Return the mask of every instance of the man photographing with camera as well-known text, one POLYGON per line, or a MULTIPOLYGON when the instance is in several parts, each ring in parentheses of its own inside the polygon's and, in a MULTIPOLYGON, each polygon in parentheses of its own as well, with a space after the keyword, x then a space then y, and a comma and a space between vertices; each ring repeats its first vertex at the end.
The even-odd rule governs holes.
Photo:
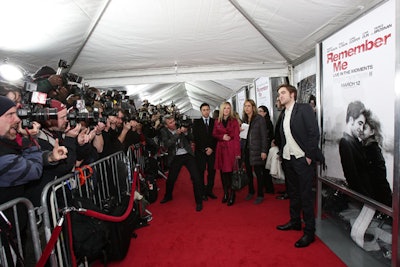
POLYGON ((67 158, 67 149, 58 145, 58 140, 52 151, 42 151, 34 136, 28 136, 23 138, 22 145, 18 144, 16 140, 20 126, 21 121, 17 115, 17 109, 15 103, 6 97, 0 95, 0 145, 2 148, 0 152, 0 167, 2 171, 0 175, 0 204, 4 203, 12 199, 25 196, 25 185, 32 181, 40 179, 43 169, 43 165, 55 164, 54 162, 67 158))
POLYGON ((164 118, 164 123, 165 127, 161 129, 161 140, 166 148, 168 149, 168 157, 169 173, 166 185, 166 190, 164 198, 159 203, 163 204, 172 200, 172 195, 175 183, 177 179, 182 166, 185 166, 189 171, 193 185, 196 207, 196 211, 201 211, 203 207, 202 202, 202 191, 200 175, 191 145, 192 136, 188 131, 186 125, 177 128, 175 118, 171 115, 166 115, 164 118))
POLYGON ((54 166, 46 166, 44 167, 42 176, 40 180, 29 183, 27 190, 28 197, 32 202, 34 206, 40 206, 41 193, 45 185, 49 182, 55 179, 55 177, 61 177, 71 172, 75 166, 77 155, 76 153, 77 149, 77 137, 81 130, 81 125, 77 124, 74 128, 71 128, 67 117, 67 106, 57 100, 53 99, 50 102, 50 108, 53 108, 57 110, 57 118, 49 118, 42 124, 42 128, 38 134, 38 141, 41 147, 47 150, 52 150, 59 143, 67 148, 68 152, 68 157, 64 159, 54 166))

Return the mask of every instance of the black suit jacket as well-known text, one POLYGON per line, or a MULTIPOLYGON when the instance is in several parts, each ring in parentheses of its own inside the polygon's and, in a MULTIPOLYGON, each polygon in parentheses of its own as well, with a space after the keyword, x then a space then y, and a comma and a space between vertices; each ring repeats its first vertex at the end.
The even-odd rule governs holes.
MULTIPOLYGON (((317 161, 318 151, 318 144, 320 135, 318 126, 313 109, 309 104, 301 103, 295 103, 291 114, 290 123, 290 127, 292 135, 296 142, 305 153, 305 156, 313 161, 317 161)), ((280 153, 283 155, 283 148, 286 144, 286 140, 283 129, 283 123, 285 115, 283 110, 282 119, 279 126, 281 137, 280 153)))
POLYGON ((208 131, 205 124, 203 118, 197 119, 194 120, 193 129, 193 134, 196 152, 204 151, 202 152, 204 152, 205 148, 209 147, 213 149, 214 152, 215 150, 216 144, 216 140, 212 135, 212 133, 214 125, 214 119, 209 117, 209 122, 208 131))

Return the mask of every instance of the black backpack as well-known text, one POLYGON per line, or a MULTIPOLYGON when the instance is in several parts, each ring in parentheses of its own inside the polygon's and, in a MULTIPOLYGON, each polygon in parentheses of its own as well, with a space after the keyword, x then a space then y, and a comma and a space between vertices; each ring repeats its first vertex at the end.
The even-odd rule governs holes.
MULTIPOLYGON (((109 245, 106 252, 108 261, 118 261, 124 259, 129 249, 131 239, 138 237, 134 231, 139 223, 139 218, 136 211, 132 210, 128 216, 124 221, 120 222, 107 222, 108 228, 110 232, 110 240, 109 245)), ((125 197, 122 201, 121 205, 117 206, 111 211, 110 215, 117 216, 122 216, 125 212, 128 206, 129 202, 129 197, 125 197)))
MULTIPOLYGON (((79 263, 80 262, 85 262, 85 257, 88 262, 93 262, 94 260, 101 259, 107 260, 106 252, 107 248, 110 244, 110 231, 107 222, 75 212, 71 213, 72 234, 74 253, 79 263)), ((77 208, 83 208, 100 212, 99 209, 91 200, 84 198, 73 198, 73 206, 77 208)))
MULTIPOLYGON (((118 222, 113 222, 105 221, 81 214, 75 212, 71 214, 74 252, 78 262, 84 262, 85 258, 90 263, 99 259, 105 264, 110 261, 118 261, 124 259, 128 251, 132 237, 136 238, 134 230, 140 227, 143 223, 140 219, 137 211, 133 209, 124 221, 118 222)), ((128 207, 129 203, 129 196, 125 196, 119 205, 111 206, 107 212, 108 215, 117 216, 122 216, 128 207)), ((101 212, 97 206, 90 200, 85 198, 75 198, 72 205, 77 208, 83 208, 97 212, 101 212)))

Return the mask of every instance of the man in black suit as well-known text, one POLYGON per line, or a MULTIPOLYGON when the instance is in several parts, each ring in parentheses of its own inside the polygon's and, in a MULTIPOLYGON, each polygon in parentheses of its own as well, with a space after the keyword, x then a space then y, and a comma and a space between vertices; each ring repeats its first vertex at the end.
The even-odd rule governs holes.
POLYGON ((303 210, 303 219, 305 223, 304 234, 295 244, 296 248, 306 247, 315 240, 314 194, 312 189, 315 172, 314 166, 317 159, 319 135, 319 128, 312 107, 308 104, 302 104, 296 103, 297 93, 297 89, 291 85, 286 84, 278 86, 278 96, 281 103, 285 108, 282 120, 279 126, 281 136, 280 153, 283 160, 283 168, 287 182, 287 191, 289 195, 290 203, 290 220, 287 224, 277 226, 277 230, 295 230, 299 231, 302 229, 301 218, 301 213, 303 210))
POLYGON ((201 181, 203 190, 203 200, 207 200, 209 196, 212 200, 217 198, 213 191, 215 176, 214 161, 215 163, 215 155, 216 139, 212 135, 214 124, 214 119, 210 117, 210 107, 208 103, 203 103, 200 107, 202 117, 194 121, 193 129, 193 133, 195 146, 195 155, 200 174, 201 181), (207 184, 204 183, 204 173, 207 168, 207 184))
POLYGON ((166 190, 164 198, 159 202, 162 204, 172 200, 172 196, 174 185, 177 179, 182 166, 185 166, 189 171, 192 181, 196 204, 196 211, 201 211, 203 207, 202 204, 202 192, 200 175, 190 142, 192 139, 192 135, 188 132, 188 128, 184 126, 177 128, 174 117, 170 115, 166 115, 164 118, 165 127, 160 130, 161 140, 166 148, 168 149, 168 157, 169 173, 166 185, 166 190))
POLYGON ((366 196, 372 197, 371 191, 372 192, 368 170, 368 165, 364 150, 363 149, 360 137, 363 131, 366 119, 364 113, 366 109, 363 103, 359 101, 356 101, 349 103, 346 115, 346 126, 339 144, 339 150, 343 172, 347 182, 350 188, 366 196))

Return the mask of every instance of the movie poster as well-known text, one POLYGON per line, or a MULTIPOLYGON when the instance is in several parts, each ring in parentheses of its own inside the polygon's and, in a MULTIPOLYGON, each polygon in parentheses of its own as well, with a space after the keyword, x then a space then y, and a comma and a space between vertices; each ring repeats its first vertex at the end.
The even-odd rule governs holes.
POLYGON ((236 111, 237 111, 240 117, 241 119, 242 117, 243 107, 244 103, 247 98, 246 99, 246 94, 247 86, 246 86, 237 93, 237 107, 236 111))
POLYGON ((327 169, 324 176, 346 180, 350 179, 355 191, 363 192, 364 183, 366 188, 373 186, 374 181, 368 182, 372 177, 357 176, 353 173, 366 173, 361 170, 367 168, 369 172, 378 171, 371 176, 382 176, 393 189, 394 106, 395 94, 394 82, 395 70, 395 1, 389 1, 359 19, 324 41, 322 45, 322 62, 323 72, 321 94, 321 101, 323 109, 323 131, 322 136, 324 140, 323 151, 326 159, 327 169), (349 161, 359 162, 353 166, 347 166, 349 161), (352 157, 348 158, 349 152, 354 153, 352 157), (348 107, 352 114, 347 114, 348 107), (370 144, 374 145, 374 149, 371 150, 370 144), (359 117, 360 109, 363 114, 359 117), (386 173, 382 174, 385 167, 386 173))
POLYGON ((257 106, 259 106, 263 105, 267 107, 269 111, 270 114, 272 114, 273 108, 272 110, 271 91, 269 84, 269 78, 267 77, 260 77, 255 81, 256 97, 256 102, 257 106))

